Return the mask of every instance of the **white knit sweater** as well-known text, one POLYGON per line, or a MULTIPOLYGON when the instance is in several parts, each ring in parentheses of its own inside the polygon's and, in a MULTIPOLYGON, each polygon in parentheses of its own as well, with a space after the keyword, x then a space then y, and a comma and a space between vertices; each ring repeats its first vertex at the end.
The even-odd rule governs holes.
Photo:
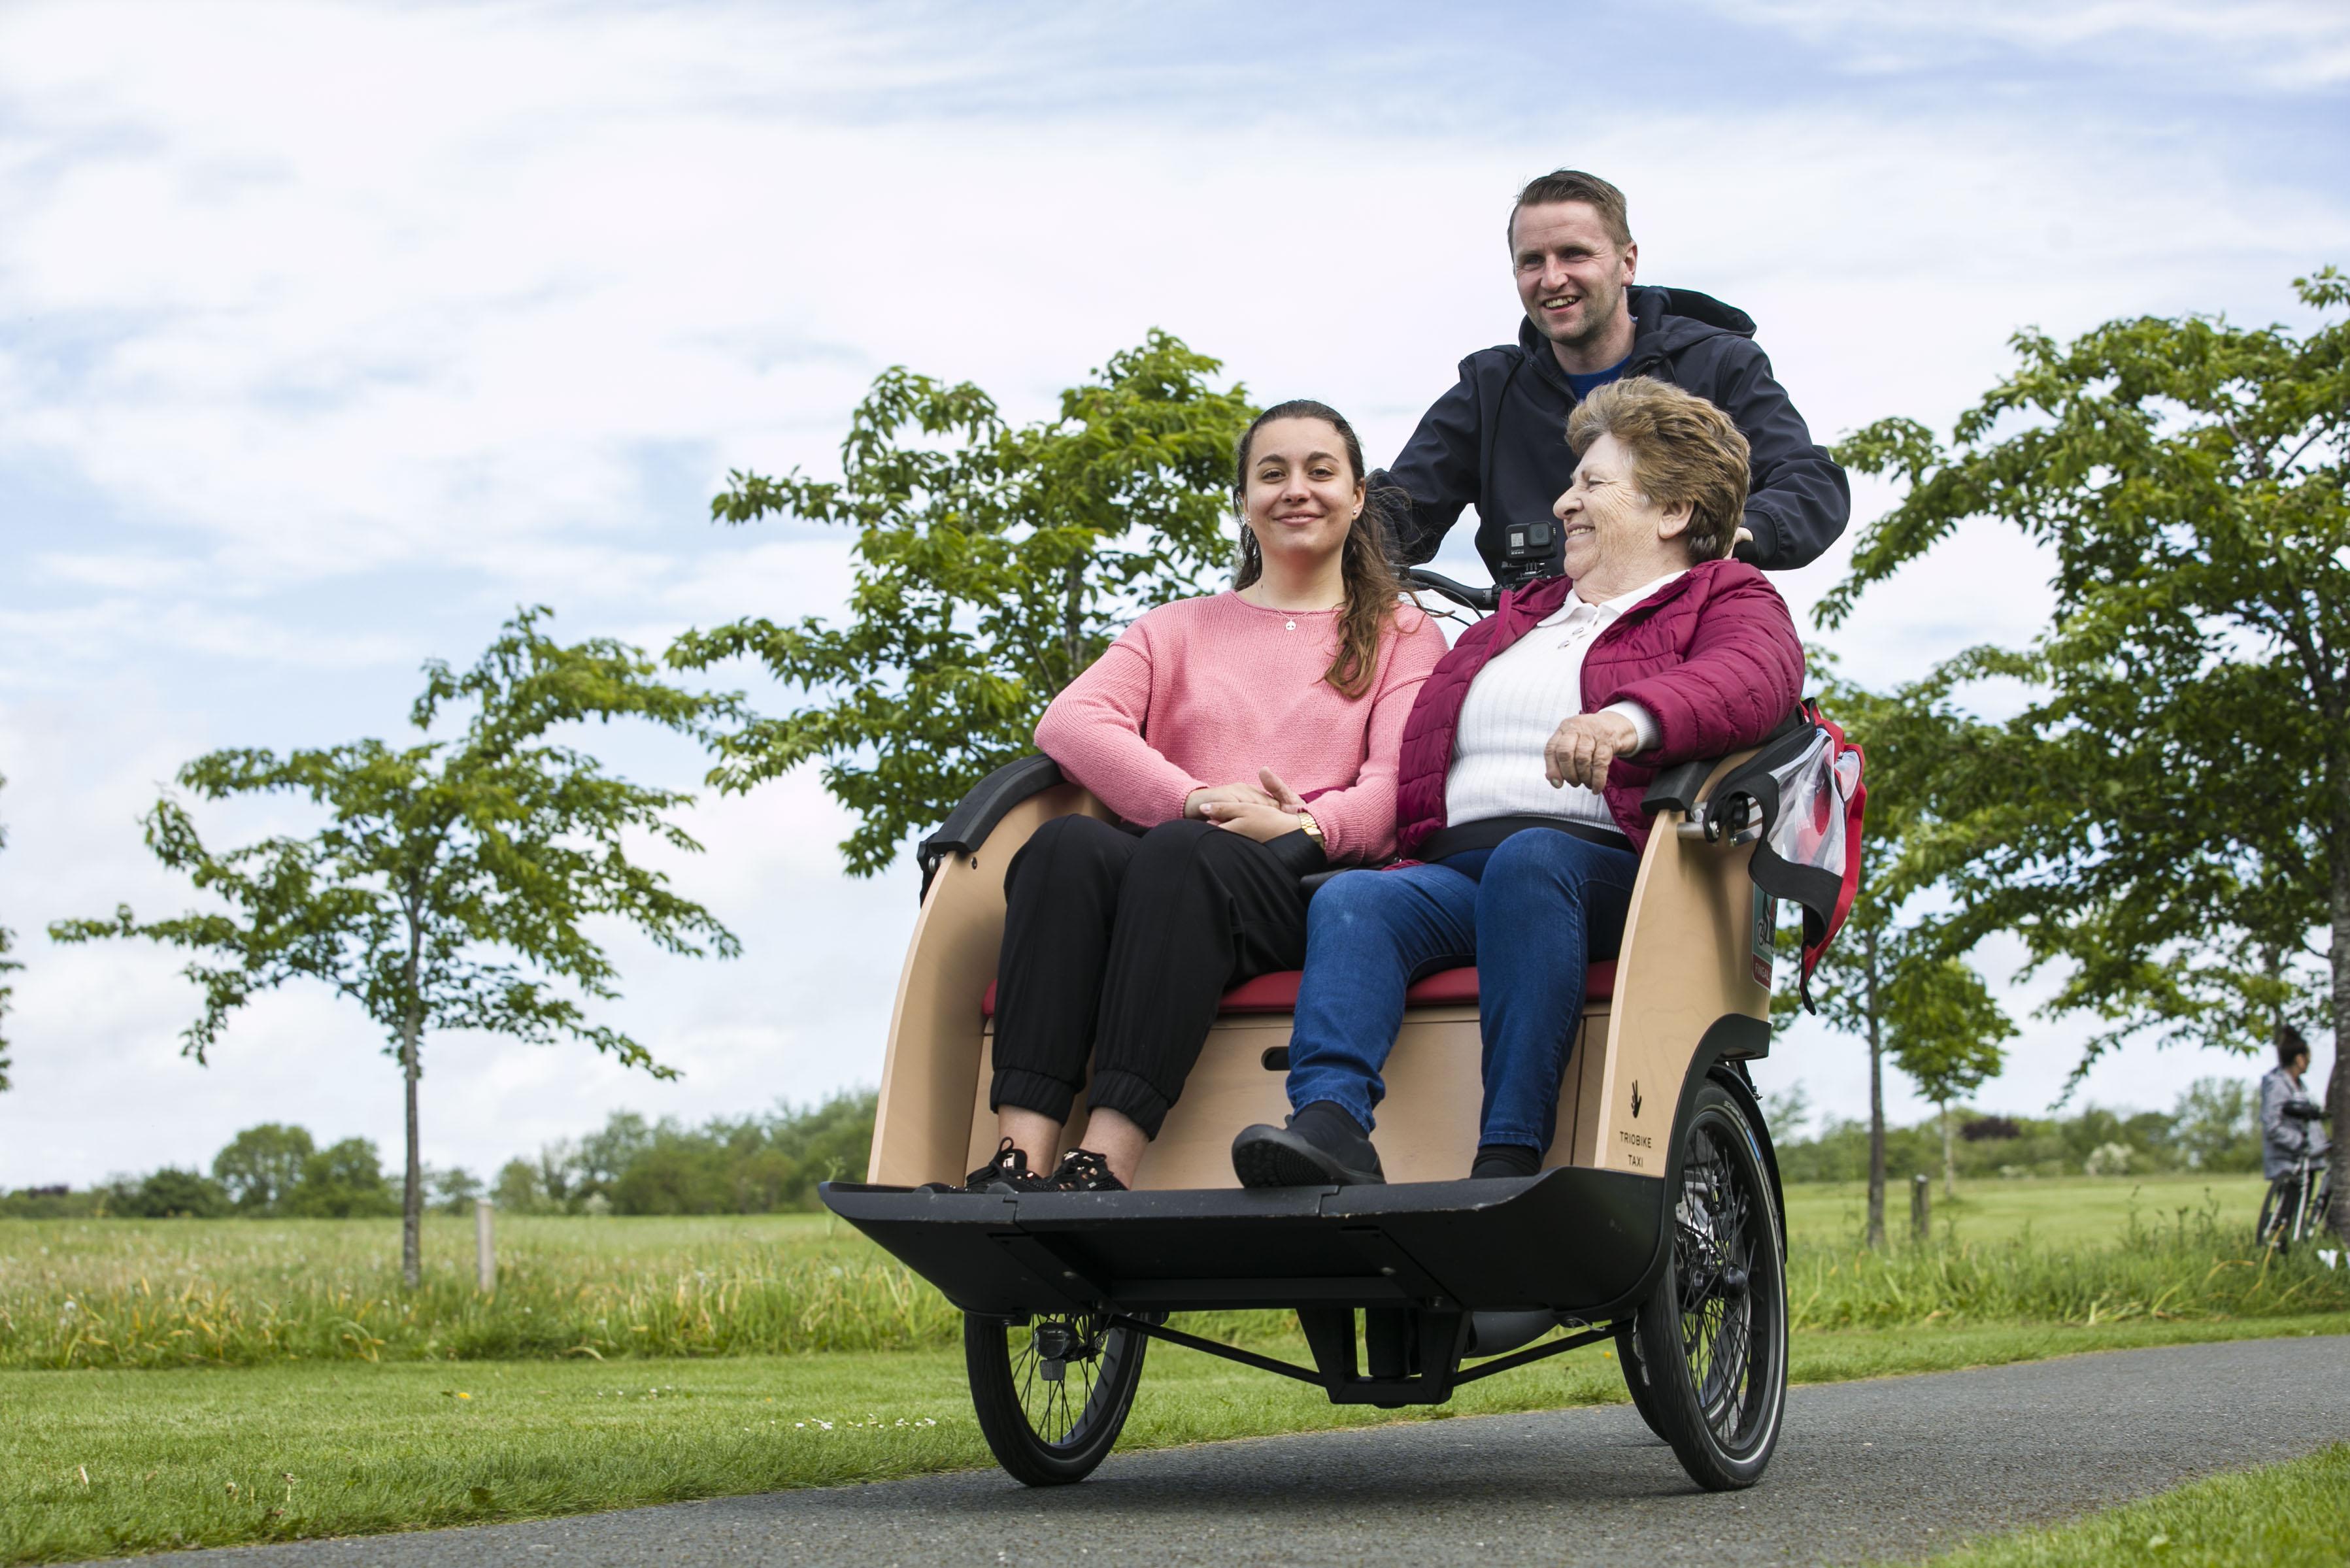
MULTIPOLYGON (((1578 785, 1552 786, 1545 774, 1544 747, 1560 722, 1583 711, 1581 673, 1586 654, 1596 639, 1621 615, 1682 574, 1676 572, 1595 606, 1572 590, 1559 607, 1479 670, 1462 705, 1446 787, 1446 818, 1455 825, 1509 815, 1561 816, 1615 826, 1602 794, 1578 785)), ((1661 738, 1656 719, 1637 703, 1618 701, 1601 711, 1623 714, 1639 733, 1637 750, 1648 750, 1661 738)))

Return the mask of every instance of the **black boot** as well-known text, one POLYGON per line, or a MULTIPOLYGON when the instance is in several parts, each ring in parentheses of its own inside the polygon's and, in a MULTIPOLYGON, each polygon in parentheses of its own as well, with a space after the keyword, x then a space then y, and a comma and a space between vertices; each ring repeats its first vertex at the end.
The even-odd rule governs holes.
POLYGON ((1283 1129, 1261 1124, 1243 1129, 1232 1143, 1233 1168, 1243 1186, 1253 1189, 1384 1184, 1385 1178, 1377 1151, 1365 1129, 1335 1103, 1316 1100, 1291 1116, 1283 1129))
POLYGON ((1522 1146, 1501 1144, 1482 1144, 1477 1150, 1471 1174, 1472 1179, 1521 1179, 1537 1175, 1541 1168, 1541 1151, 1522 1146))

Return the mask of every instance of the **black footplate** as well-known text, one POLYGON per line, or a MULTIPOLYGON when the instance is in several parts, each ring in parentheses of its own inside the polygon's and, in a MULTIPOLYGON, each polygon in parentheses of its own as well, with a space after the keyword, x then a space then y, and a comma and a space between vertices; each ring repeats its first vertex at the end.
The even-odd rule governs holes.
POLYGON ((1659 1179, 1585 1168, 1557 1168, 1532 1178, 1339 1188, 981 1195, 832 1182, 818 1189, 825 1204, 934 1284, 962 1311, 1002 1317, 1094 1309, 1129 1314, 1230 1308, 1402 1307, 1434 1313, 1543 1310, 1597 1322, 1627 1308, 1651 1282, 1662 1231, 1665 1186, 1659 1179))

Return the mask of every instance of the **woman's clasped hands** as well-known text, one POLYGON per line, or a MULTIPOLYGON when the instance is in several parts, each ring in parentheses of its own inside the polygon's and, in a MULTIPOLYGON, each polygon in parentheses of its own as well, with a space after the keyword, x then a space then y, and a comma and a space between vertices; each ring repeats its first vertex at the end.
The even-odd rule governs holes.
POLYGON ((1238 783, 1194 791, 1186 801, 1186 815, 1263 843, 1300 830, 1307 805, 1276 773, 1268 768, 1260 771, 1257 784, 1238 783))

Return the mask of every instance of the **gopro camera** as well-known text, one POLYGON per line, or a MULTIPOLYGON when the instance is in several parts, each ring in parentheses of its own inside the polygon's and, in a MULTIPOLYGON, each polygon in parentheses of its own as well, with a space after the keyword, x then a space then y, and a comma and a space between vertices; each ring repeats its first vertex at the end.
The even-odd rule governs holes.
POLYGON ((1496 575, 1498 587, 1514 588, 1541 578, 1564 576, 1563 527, 1553 518, 1505 525, 1499 567, 1496 575))

